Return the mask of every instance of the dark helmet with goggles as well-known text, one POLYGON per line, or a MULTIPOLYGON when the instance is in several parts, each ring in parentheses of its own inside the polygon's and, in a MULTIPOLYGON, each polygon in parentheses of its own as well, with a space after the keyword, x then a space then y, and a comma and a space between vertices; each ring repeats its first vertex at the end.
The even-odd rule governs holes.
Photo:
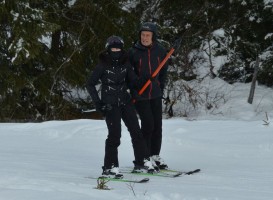
POLYGON ((123 49, 124 45, 124 42, 122 38, 118 36, 112 35, 114 36, 110 36, 106 41, 105 48, 109 50, 109 49, 114 48, 116 48, 123 49))
POLYGON ((144 22, 143 25, 142 23, 139 31, 139 33, 140 35, 142 31, 148 31, 153 33, 153 40, 154 42, 157 38, 157 28, 155 23, 151 22, 144 22))

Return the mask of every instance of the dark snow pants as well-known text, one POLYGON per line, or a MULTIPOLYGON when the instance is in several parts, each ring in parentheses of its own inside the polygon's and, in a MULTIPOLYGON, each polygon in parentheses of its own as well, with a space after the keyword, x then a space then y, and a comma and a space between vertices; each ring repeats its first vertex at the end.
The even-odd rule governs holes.
POLYGON ((119 106, 113 106, 112 110, 106 113, 106 122, 108 129, 108 136, 105 142, 105 149, 104 168, 109 169, 113 166, 118 167, 119 166, 118 155, 118 146, 120 145, 121 131, 121 119, 122 119, 128 130, 130 134, 132 142, 134 153, 135 159, 135 163, 143 163, 144 158, 148 157, 147 147, 139 126, 138 120, 135 109, 132 103, 128 103, 127 105, 119 106))
POLYGON ((141 120, 141 129, 143 136, 144 137, 148 148, 148 152, 150 156, 155 155, 159 155, 161 149, 162 141, 162 99, 160 98, 154 98, 156 99, 146 100, 141 100, 136 102, 136 108, 141 120))

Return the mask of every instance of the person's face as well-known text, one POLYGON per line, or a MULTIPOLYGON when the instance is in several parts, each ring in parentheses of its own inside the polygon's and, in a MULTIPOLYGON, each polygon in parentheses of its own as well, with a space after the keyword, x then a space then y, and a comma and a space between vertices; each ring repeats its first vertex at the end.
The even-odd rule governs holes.
POLYGON ((112 53, 113 52, 117 52, 122 50, 119 48, 111 48, 112 53))
POLYGON ((141 31, 141 44, 144 46, 150 46, 152 43, 152 39, 153 33, 149 31, 141 31))

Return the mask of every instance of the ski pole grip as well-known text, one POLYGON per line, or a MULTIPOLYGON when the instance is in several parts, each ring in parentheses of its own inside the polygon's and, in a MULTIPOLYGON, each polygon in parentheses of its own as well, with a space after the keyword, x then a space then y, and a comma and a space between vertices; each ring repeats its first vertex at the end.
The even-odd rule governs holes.
POLYGON ((174 49, 177 50, 180 48, 182 40, 182 38, 179 38, 175 40, 173 46, 174 49))

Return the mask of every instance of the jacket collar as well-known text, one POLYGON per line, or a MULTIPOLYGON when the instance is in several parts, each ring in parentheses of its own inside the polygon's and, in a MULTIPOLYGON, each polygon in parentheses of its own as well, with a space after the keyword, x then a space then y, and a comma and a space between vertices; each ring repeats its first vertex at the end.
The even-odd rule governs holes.
POLYGON ((138 40, 136 43, 135 41, 134 48, 144 51, 148 49, 155 48, 153 47, 157 46, 157 42, 155 40, 153 43, 151 47, 147 47, 142 45, 140 41, 138 40))
MULTIPOLYGON (((112 58, 108 52, 109 51, 106 50, 102 51, 99 55, 99 61, 104 63, 104 62, 108 64, 111 64, 112 62, 112 58)), ((123 50, 122 49, 122 54, 119 60, 118 61, 119 64, 123 64, 127 61, 128 57, 127 52, 123 50)))

